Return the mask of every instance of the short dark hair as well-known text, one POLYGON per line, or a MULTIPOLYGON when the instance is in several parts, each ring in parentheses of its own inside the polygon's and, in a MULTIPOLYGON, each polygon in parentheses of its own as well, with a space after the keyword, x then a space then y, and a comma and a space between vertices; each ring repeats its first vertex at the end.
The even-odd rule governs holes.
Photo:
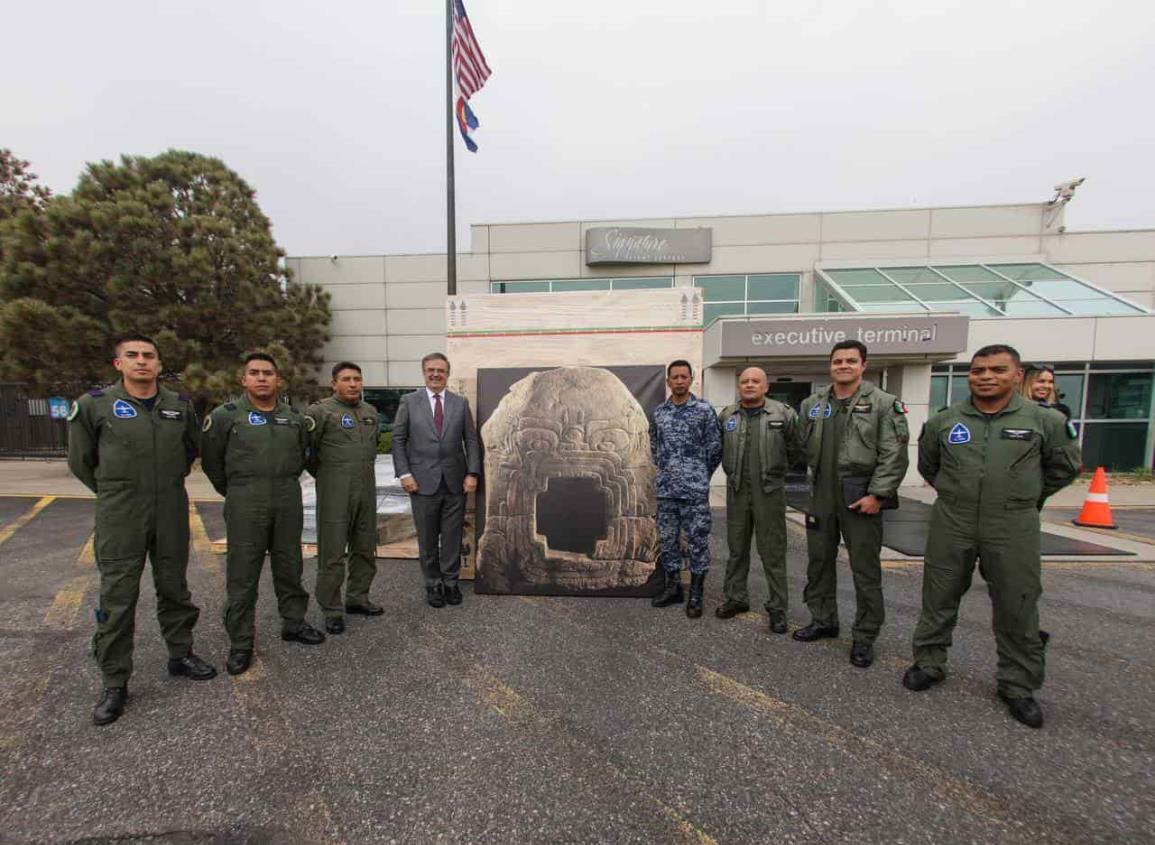
POLYGON ((258 351, 247 353, 243 360, 243 365, 246 366, 253 361, 264 361, 270 363, 279 374, 279 367, 275 359, 269 353, 258 351))
POLYGON ((421 360, 421 369, 423 374, 425 366, 430 360, 440 360, 445 362, 447 371, 448 372, 451 366, 448 358, 443 353, 437 352, 426 354, 421 360))
POLYGON ((1010 356, 1017 367, 1021 366, 1021 357, 1018 351, 1014 348, 1008 345, 1002 344, 992 344, 979 348, 973 355, 971 359, 971 364, 973 364, 974 360, 981 357, 989 357, 1002 354, 1006 354, 1010 356))
POLYGON ((332 371, 332 379, 336 380, 339 373, 344 370, 349 369, 354 370, 360 374, 362 374, 362 368, 357 364, 350 361, 340 361, 333 366, 332 371))
POLYGON ((114 341, 114 357, 118 356, 120 348, 123 344, 131 342, 142 342, 147 343, 153 346, 159 357, 159 348, 155 340, 150 337, 140 333, 128 333, 117 337, 114 341))
POLYGON ((866 345, 860 341, 852 339, 848 339, 835 343, 831 349, 829 358, 833 358, 834 354, 839 350, 854 349, 858 351, 863 362, 867 361, 868 353, 866 345))
POLYGON ((687 368, 691 377, 693 377, 694 372, 691 363, 683 359, 678 359, 669 363, 666 369, 666 373, 667 379, 670 375, 672 370, 677 367, 683 367, 687 368))

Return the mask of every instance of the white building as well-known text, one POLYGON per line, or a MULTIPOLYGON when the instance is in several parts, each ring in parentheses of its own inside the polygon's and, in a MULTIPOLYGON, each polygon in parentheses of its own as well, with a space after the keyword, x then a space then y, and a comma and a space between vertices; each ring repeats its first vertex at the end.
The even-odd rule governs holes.
MULTIPOLYGON (((687 343, 699 344, 703 370, 697 389, 717 407, 734 400, 735 372, 747 363, 760 363, 771 376, 771 395, 796 404, 826 377, 827 351, 838 331, 868 341, 872 377, 908 403, 914 433, 929 412, 966 395, 965 372, 972 351, 998 341, 1016 346, 1027 361, 1052 364, 1081 436, 1086 465, 1121 469, 1152 465, 1155 437, 1152 402, 1155 355, 1155 230, 1067 232, 1061 205, 1042 204, 664 219, 488 224, 472 226, 471 252, 458 255, 458 294, 538 292, 546 309, 553 291, 701 288, 703 333, 687 335, 687 343)), ((425 353, 446 347, 446 260, 444 255, 290 257, 287 262, 297 280, 321 285, 332 293, 332 339, 324 353, 330 362, 348 358, 363 365, 369 397, 389 419, 400 394, 421 384, 419 360, 425 353)))

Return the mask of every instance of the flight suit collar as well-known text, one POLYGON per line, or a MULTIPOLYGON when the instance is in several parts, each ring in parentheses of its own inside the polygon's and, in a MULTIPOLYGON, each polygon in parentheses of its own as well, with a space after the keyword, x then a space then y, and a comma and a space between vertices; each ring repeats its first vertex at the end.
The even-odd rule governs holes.
MULTIPOLYGON (((142 400, 129 394, 125 388, 122 381, 118 381, 104 390, 105 392, 116 399, 132 402, 144 408, 142 400)), ((156 393, 154 399, 154 407, 163 400, 164 388, 158 384, 156 393)))
POLYGON ((284 402, 279 397, 273 409, 266 411, 256 407, 250 400, 246 392, 242 394, 236 403, 239 409, 245 411, 252 411, 266 415, 280 412, 286 407, 284 402))
MULTIPOLYGON (((1023 400, 1020 394, 1015 391, 1012 395, 1009 403, 1002 409, 992 416, 1001 416, 1019 411, 1023 406, 1023 400)), ((990 415, 976 408, 973 404, 972 397, 968 397, 962 404, 961 412, 970 416, 981 417, 986 417, 990 415)))

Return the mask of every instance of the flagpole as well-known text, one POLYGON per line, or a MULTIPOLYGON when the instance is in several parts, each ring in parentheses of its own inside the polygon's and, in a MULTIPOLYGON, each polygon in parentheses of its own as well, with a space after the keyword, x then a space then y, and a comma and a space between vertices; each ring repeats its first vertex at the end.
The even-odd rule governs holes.
POLYGON ((447 295, 452 296, 456 295, 456 249, 455 204, 454 149, 453 125, 454 121, 453 106, 452 40, 454 31, 453 0, 446 0, 446 112, 447 116, 446 133, 447 218, 447 295))

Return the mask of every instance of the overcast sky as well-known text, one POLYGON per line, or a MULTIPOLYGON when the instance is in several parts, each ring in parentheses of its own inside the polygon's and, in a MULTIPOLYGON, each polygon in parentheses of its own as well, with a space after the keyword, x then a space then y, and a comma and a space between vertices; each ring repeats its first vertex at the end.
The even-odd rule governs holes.
MULTIPOLYGON (((481 122, 474 156, 457 143, 459 245, 468 250, 469 223, 676 216, 1043 201, 1059 180, 1088 177, 1066 214, 1069 228, 1155 228, 1155 4, 1148 1, 816 0, 788 3, 747 0, 465 0, 494 75, 471 102, 481 122)), ((0 62, 5 82, 0 109, 0 146, 12 147, 54 191, 69 192, 87 161, 182 148, 220 157, 255 188, 280 244, 291 255, 444 251, 444 12, 440 0, 271 0, 42 2, 8 8, 0 62)))

